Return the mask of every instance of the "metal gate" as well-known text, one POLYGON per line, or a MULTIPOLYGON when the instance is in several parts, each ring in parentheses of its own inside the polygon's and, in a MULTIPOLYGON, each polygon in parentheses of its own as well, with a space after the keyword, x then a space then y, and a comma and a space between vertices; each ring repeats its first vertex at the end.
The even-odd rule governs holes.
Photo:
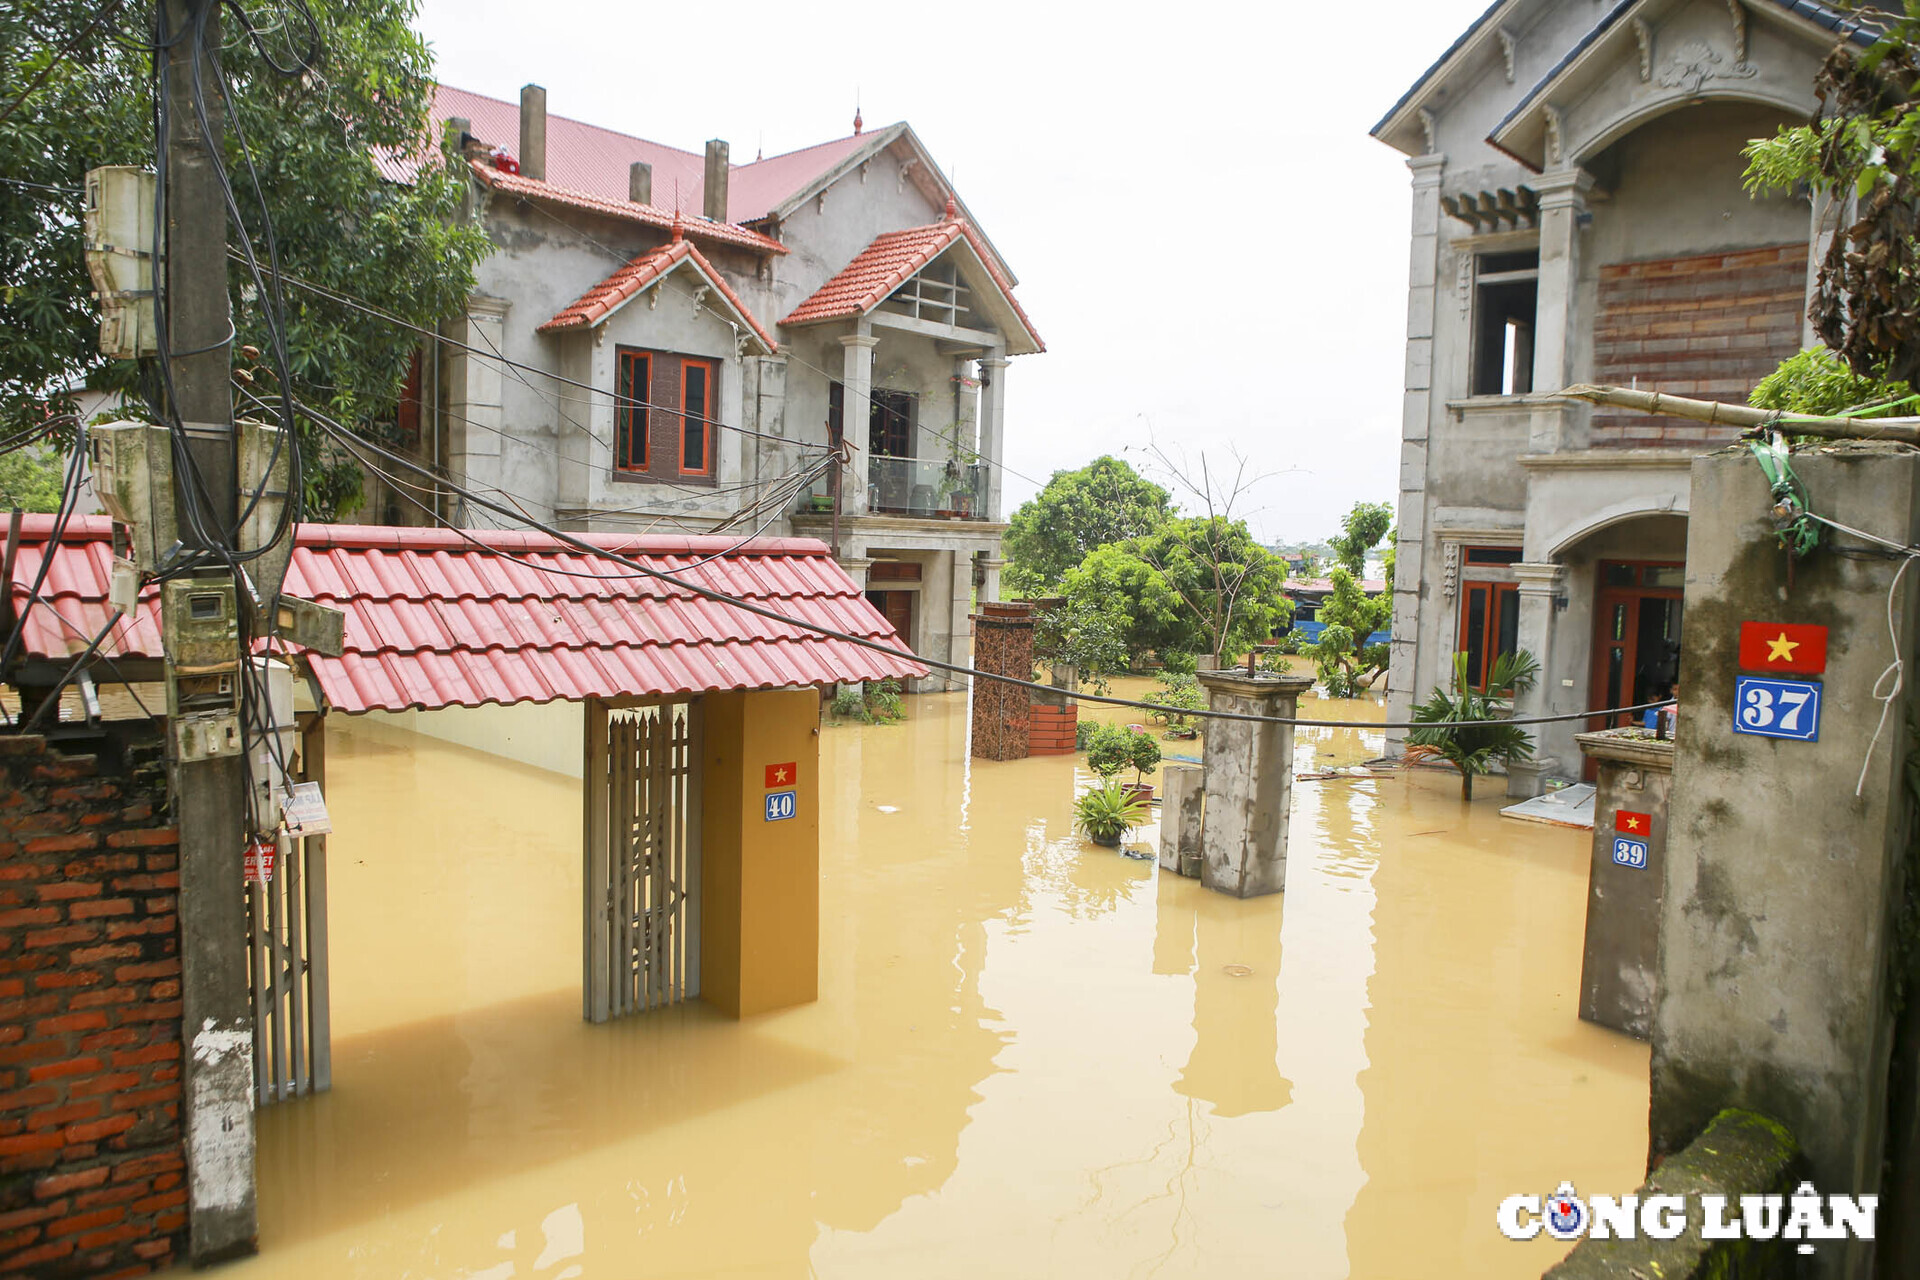
POLYGON ((673 704, 614 711, 597 702, 588 704, 586 834, 584 876, 584 1017, 595 1022, 654 1009, 699 995, 699 787, 696 767, 698 720, 693 704, 673 704))
MULTIPOLYGON (((289 840, 266 883, 247 883, 248 959, 253 1016, 255 1101, 256 1107, 330 1088, 330 1015, 328 990, 326 836, 289 840)), ((298 780, 324 782, 325 762, 323 718, 301 715, 298 780)))

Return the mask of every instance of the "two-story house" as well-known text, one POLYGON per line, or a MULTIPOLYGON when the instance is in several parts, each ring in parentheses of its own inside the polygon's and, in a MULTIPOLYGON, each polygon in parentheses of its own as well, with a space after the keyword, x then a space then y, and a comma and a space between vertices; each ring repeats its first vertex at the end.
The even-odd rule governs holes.
MULTIPOLYGON (((1482 683, 1499 653, 1522 648, 1541 661, 1539 684, 1518 702, 1521 714, 1568 713, 1644 702, 1669 695, 1678 677, 1690 459, 1735 434, 1689 422, 1599 409, 1555 394, 1573 383, 1598 382, 1743 403, 1755 383, 1811 339, 1804 322, 1807 291, 1834 226, 1828 210, 1794 194, 1749 195, 1742 146, 1814 114, 1814 76, 1840 39, 1864 40, 1850 17, 1810 0, 1498 0, 1407 91, 1372 133, 1409 157, 1413 207, 1389 719, 1401 720, 1464 652, 1471 681, 1482 683)), ((1511 793, 1534 795, 1542 775, 1579 773, 1578 722, 1538 730, 1539 762, 1510 772, 1511 793)))
MULTIPOLYGON (((547 113, 545 90, 528 85, 517 105, 441 85, 433 114, 469 158, 470 208, 494 240, 464 318, 427 347, 400 426, 409 448, 454 484, 497 495, 567 530, 811 535, 824 539, 918 654, 964 662, 970 600, 997 597, 1007 362, 1045 348, 1013 294, 1016 278, 906 123, 854 134, 792 153, 733 165, 725 141, 687 152, 547 113)), ((375 516, 400 522, 428 518, 399 489, 372 489, 375 516)), ((436 518, 458 523, 480 518, 443 492, 427 501, 436 518)))

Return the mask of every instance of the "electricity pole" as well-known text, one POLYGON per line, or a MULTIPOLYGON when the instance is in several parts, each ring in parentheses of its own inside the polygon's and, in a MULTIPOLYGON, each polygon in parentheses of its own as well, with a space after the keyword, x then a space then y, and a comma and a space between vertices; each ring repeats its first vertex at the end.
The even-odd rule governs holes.
MULTIPOLYGON (((179 921, 182 968, 183 1116, 187 1151, 191 1261, 198 1266, 257 1251, 252 1045, 243 872, 247 801, 244 755, 235 752, 176 759, 179 842, 179 921)), ((183 427, 193 469, 173 468, 177 526, 184 551, 205 551, 235 533, 237 472, 231 389, 231 321, 227 277, 227 214, 216 160, 224 135, 224 112, 207 48, 219 48, 218 0, 165 0, 167 88, 164 137, 164 296, 173 410, 183 427)), ((217 596, 229 611, 242 608, 245 595, 225 565, 198 570, 189 620, 186 594, 164 592, 172 733, 188 681, 196 681, 193 697, 205 700, 208 675, 201 666, 185 672, 171 640, 186 626, 206 623, 202 602, 217 596)), ((244 656, 235 642, 229 689, 237 724, 244 656)))

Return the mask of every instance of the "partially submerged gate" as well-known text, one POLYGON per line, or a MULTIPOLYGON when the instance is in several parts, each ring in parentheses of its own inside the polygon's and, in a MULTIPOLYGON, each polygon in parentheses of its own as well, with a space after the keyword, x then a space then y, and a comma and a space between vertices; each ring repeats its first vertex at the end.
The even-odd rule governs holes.
MULTIPOLYGON (((269 877, 246 884, 248 923, 248 966, 253 1012, 254 1099, 257 1107, 331 1088, 329 979, 328 973, 326 836, 318 835, 288 841, 269 877)), ((297 781, 325 781, 325 718, 301 714, 297 781)))
POLYGON ((699 994, 700 846, 697 703, 669 703, 610 710, 607 703, 595 699, 587 702, 585 830, 583 880, 583 1015, 596 1023, 694 998, 699 994))

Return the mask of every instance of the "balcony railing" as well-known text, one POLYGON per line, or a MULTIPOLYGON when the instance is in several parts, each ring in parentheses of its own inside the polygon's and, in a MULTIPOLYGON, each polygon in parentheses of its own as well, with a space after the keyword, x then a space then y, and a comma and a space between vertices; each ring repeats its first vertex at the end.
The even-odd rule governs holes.
MULTIPOLYGON (((872 456, 868 457, 868 512, 875 514, 900 515, 931 519, 988 520, 989 467, 984 464, 966 464, 947 459, 924 459, 872 456)), ((832 478, 817 481, 804 500, 804 509, 822 514, 833 510, 834 486, 832 478)))

